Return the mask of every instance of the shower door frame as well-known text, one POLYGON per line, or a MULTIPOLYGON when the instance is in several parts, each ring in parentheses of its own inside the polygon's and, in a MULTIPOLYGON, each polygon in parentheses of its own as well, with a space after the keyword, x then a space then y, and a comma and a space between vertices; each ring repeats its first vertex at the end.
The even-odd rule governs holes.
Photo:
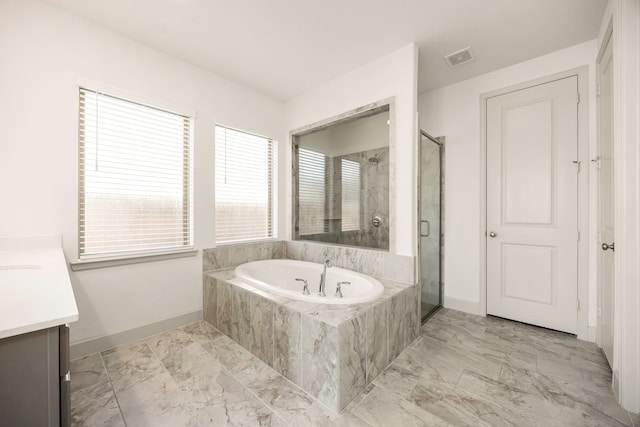
MULTIPOLYGON (((444 276, 444 199, 444 165, 445 149, 444 144, 446 140, 444 136, 438 137, 434 137, 425 131, 420 129, 418 137, 417 174, 418 181, 417 186, 417 248, 416 267, 415 272, 417 281, 420 283, 420 295, 422 295, 421 257, 422 253, 421 237, 422 183, 422 169, 421 165, 422 153, 422 137, 425 137, 439 147, 440 176, 440 185, 439 228, 440 234, 439 239, 439 276, 438 280, 439 290, 439 297, 438 306, 425 315, 420 311, 421 322, 423 323, 443 306, 444 276)), ((420 302, 420 310, 422 309, 422 302, 420 302)))

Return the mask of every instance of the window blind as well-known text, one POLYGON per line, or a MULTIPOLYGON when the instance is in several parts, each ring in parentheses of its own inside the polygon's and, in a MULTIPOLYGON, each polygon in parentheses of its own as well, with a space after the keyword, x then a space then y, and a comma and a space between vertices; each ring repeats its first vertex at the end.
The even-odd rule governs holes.
POLYGON ((215 133, 215 209, 216 243, 228 243, 272 238, 276 236, 277 220, 277 142, 271 139, 222 126, 216 126, 215 133))
POLYGON ((191 153, 192 127, 191 118, 86 89, 80 88, 79 142, 79 250, 81 259, 125 256, 129 254, 150 253, 193 247, 192 158, 191 153))
POLYGON ((299 148, 298 153, 299 165, 298 169, 299 173, 299 188, 298 192, 299 206, 299 234, 304 235, 322 233, 326 231, 325 226, 327 192, 326 183, 326 169, 327 164, 325 155, 308 149, 299 148))
POLYGON ((342 179, 342 216, 341 227, 342 231, 360 230, 362 228, 361 215, 361 192, 360 163, 346 159, 342 159, 341 163, 342 179))

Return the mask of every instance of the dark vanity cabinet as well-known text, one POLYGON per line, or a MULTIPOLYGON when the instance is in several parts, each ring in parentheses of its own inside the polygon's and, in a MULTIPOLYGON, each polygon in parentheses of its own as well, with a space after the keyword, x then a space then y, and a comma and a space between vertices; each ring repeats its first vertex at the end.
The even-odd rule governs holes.
POLYGON ((68 427, 70 423, 70 386, 69 363, 69 327, 63 325, 0 339, 0 425, 4 427, 54 427, 59 426, 68 427))

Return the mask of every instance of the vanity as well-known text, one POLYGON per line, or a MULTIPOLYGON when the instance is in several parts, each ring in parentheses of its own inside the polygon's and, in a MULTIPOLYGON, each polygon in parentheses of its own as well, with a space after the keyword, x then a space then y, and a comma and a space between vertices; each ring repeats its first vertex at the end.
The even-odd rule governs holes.
POLYGON ((10 426, 68 426, 70 422, 69 328, 68 323, 78 320, 78 311, 61 245, 60 236, 50 237, 0 239, 0 424, 10 426))

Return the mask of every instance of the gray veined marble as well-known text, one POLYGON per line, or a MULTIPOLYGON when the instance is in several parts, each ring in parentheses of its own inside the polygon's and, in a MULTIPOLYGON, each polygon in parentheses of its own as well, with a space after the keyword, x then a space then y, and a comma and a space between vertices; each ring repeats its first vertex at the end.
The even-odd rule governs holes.
POLYGON ((249 292, 249 306, 248 311, 250 315, 249 328, 250 328, 249 335, 249 348, 252 353, 269 365, 273 367, 274 359, 274 309, 276 304, 255 294, 249 292))
MULTIPOLYGON (((592 344, 579 341, 570 336, 499 319, 478 317, 443 309, 431 319, 442 331, 434 338, 432 327, 423 327, 420 338, 411 344, 340 413, 329 410, 316 399, 206 322, 198 322, 138 342, 73 361, 71 366, 72 388, 72 426, 357 426, 553 426, 640 426, 640 416, 625 411, 617 405, 610 387, 611 373, 599 350, 592 344), (557 375, 569 359, 580 376, 573 370, 566 375, 557 375), (541 369, 536 366, 539 356, 545 359, 541 369), (206 352, 210 357, 207 364, 201 363, 206 352)), ((348 354, 352 364, 360 360, 359 351, 348 354)))
POLYGON ((285 241, 268 241, 264 242, 243 244, 227 245, 203 250, 203 270, 204 272, 234 267, 246 262, 268 259, 278 259, 285 258, 285 241))
POLYGON ((73 373, 73 380, 71 384, 71 392, 73 393, 84 389, 91 386, 109 381, 100 354, 96 353, 82 358, 77 359, 71 362, 71 370, 73 373))
POLYGON ((71 424, 74 426, 98 427, 102 426, 107 427, 126 427, 121 414, 120 409, 113 390, 108 380, 97 382, 79 391, 71 393, 71 424))
POLYGON ((291 381, 296 384, 301 384, 302 379, 301 332, 301 313, 281 305, 274 305, 273 330, 274 337, 273 344, 273 366, 275 370, 291 381))
POLYGON ((205 274, 203 280, 203 319, 210 324, 217 327, 217 279, 205 274))
MULTIPOLYGON (((417 286, 383 279, 385 291, 379 300, 363 304, 339 305, 317 304, 273 296, 235 278, 231 270, 220 270, 207 273, 203 286, 211 288, 204 303, 215 304, 216 308, 204 307, 204 313, 217 313, 216 326, 237 344, 302 388, 333 411, 340 411, 346 406, 417 336, 419 329, 418 319, 417 286)), ((343 250, 348 261, 351 251, 343 250)), ((352 262, 358 262, 359 256, 356 252, 352 262)))
POLYGON ((368 384, 381 373, 390 361, 388 345, 388 326, 387 322, 388 304, 378 304, 365 314, 366 330, 366 383, 368 384))
POLYGON ((302 351, 302 387, 330 408, 334 410, 339 410, 339 388, 338 375, 340 367, 339 340, 339 333, 337 328, 308 316, 302 316, 302 328, 303 332, 301 345, 302 351))
POLYGON ((230 319, 230 332, 229 336, 235 341, 245 348, 249 349, 251 345, 251 321, 250 317, 253 309, 250 305, 251 295, 250 293, 238 289, 234 287, 231 293, 231 309, 232 315, 230 319))

